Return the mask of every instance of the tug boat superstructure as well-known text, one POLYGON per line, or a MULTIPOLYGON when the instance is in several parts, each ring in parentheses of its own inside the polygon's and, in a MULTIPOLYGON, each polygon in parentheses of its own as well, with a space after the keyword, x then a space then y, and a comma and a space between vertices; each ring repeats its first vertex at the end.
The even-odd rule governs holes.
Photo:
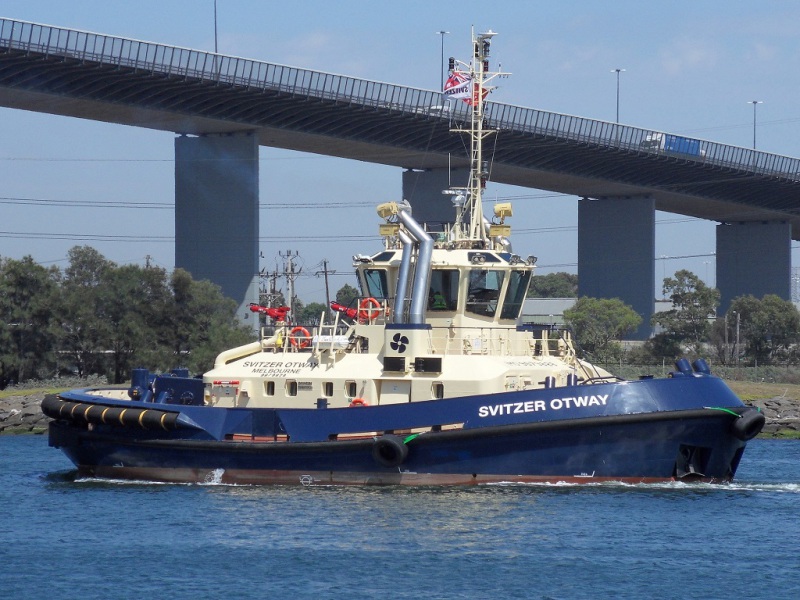
POLYGON ((67 392, 43 402, 43 411, 51 417, 49 444, 63 449, 82 475, 177 482, 316 484, 466 484, 498 482, 732 480, 747 441, 758 434, 765 420, 761 413, 744 405, 701 359, 692 365, 682 358, 669 378, 624 381, 578 357, 568 330, 550 326, 522 325, 519 318, 537 259, 514 254, 509 240, 511 204, 495 203, 491 221, 484 218, 482 196, 489 174, 481 143, 494 132, 484 129, 483 107, 490 81, 502 73, 489 71, 489 52, 494 32, 473 35, 473 55, 469 64, 451 60, 448 92, 470 105, 468 122, 454 130, 469 137, 471 170, 467 187, 446 190, 455 208, 455 221, 434 232, 415 220, 408 202, 388 202, 378 206, 383 247, 374 254, 353 257, 362 295, 351 307, 331 303, 335 315, 312 328, 291 324, 287 307, 251 306, 268 320, 257 342, 223 352, 201 380, 181 371, 157 376, 136 368, 129 390, 94 388, 67 392))

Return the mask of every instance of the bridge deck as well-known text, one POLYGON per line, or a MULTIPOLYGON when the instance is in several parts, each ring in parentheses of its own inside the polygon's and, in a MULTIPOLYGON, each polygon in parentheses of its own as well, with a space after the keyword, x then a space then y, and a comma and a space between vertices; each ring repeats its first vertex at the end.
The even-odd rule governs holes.
MULTIPOLYGON (((442 111, 442 96, 439 92, 347 77, 218 54, 0 18, 0 106, 99 120, 188 134, 255 130, 260 144, 415 169, 446 167, 450 155, 454 167, 468 164, 463 140, 450 132, 451 125, 465 122, 467 107, 459 102, 442 111)), ((654 144, 666 133, 522 107, 490 102, 486 107, 487 124, 498 131, 491 174, 492 181, 589 197, 650 194, 659 210, 724 222, 782 219, 792 223, 792 239, 800 239, 800 159, 700 140, 691 140, 689 151, 673 152, 654 144)))

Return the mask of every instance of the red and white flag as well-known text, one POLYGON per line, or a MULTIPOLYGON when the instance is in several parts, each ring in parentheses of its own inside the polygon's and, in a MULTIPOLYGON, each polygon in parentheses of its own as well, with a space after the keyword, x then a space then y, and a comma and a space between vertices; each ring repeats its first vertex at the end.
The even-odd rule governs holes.
MULTIPOLYGON (((453 70, 445 83, 443 92, 447 98, 460 99, 466 103, 472 105, 477 102, 479 91, 471 76, 467 73, 453 70)), ((484 89, 483 96, 485 98, 489 91, 484 89)))
POLYGON ((456 99, 462 99, 469 102, 472 96, 472 79, 469 74, 459 71, 453 70, 445 83, 443 92, 446 97, 456 99))

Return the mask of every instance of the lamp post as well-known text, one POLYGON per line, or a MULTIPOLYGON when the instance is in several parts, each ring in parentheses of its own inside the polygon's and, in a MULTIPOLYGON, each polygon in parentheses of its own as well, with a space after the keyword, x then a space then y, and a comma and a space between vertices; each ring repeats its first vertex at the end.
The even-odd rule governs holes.
POLYGON ((439 91, 442 92, 444 88, 444 35, 451 33, 448 31, 441 30, 436 32, 441 38, 441 49, 440 72, 440 86, 439 91))
POLYGON ((214 51, 216 55, 218 52, 218 48, 217 25, 217 0, 214 0, 214 38, 215 46, 214 51))
POLYGON ((620 90, 620 73, 625 71, 625 69, 616 68, 611 70, 612 73, 616 73, 616 123, 619 124, 619 112, 620 90))
POLYGON ((753 105, 753 149, 756 150, 756 111, 757 105, 763 103, 763 101, 754 100, 746 102, 753 105))

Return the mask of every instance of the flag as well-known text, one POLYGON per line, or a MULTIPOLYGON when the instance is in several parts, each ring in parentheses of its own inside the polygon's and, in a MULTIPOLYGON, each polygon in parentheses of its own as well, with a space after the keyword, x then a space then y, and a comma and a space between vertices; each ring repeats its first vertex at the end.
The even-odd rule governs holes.
MULTIPOLYGON (((477 102, 479 91, 470 74, 454 70, 448 78, 444 86, 444 94, 447 98, 460 99, 466 103, 472 105, 477 102)), ((483 97, 485 98, 489 90, 483 89, 483 97)))

